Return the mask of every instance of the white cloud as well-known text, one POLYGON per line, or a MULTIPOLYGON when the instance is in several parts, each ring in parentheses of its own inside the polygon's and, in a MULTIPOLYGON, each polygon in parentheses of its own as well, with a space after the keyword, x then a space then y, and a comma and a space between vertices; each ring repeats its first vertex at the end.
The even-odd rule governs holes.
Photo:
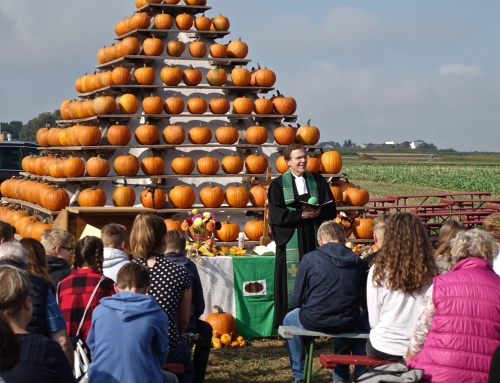
POLYGON ((438 73, 444 75, 457 75, 455 76, 464 75, 471 75, 476 76, 481 74, 481 67, 477 65, 469 65, 461 63, 457 63, 455 64, 445 64, 439 67, 438 73))

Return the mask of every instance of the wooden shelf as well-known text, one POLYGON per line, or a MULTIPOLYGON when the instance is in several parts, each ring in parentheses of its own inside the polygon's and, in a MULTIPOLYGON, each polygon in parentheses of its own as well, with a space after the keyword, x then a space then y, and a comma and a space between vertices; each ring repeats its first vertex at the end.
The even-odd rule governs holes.
MULTIPOLYGON (((203 144, 196 144, 184 143, 180 145, 159 144, 157 145, 136 145, 114 146, 109 145, 95 146, 77 146, 55 147, 39 147, 38 150, 42 150, 50 152, 54 151, 58 152, 63 151, 71 152, 78 151, 86 152, 84 151, 112 151, 120 149, 124 149, 149 148, 155 150, 175 150, 181 148, 192 148, 205 147, 225 149, 232 148, 242 149, 243 151, 255 150, 259 148, 277 148, 278 151, 283 151, 286 147, 285 145, 267 144, 260 145, 246 144, 241 144, 227 145, 215 143, 203 144)), ((308 151, 320 149, 322 147, 318 145, 308 145, 310 146, 305 146, 308 151)))
POLYGON ((245 87, 231 86, 233 85, 223 86, 216 86, 204 85, 192 86, 180 85, 176 86, 156 85, 111 85, 89 92, 76 94, 79 98, 84 98, 98 94, 104 94, 109 95, 125 93, 132 93, 136 94, 142 91, 149 93, 158 91, 160 89, 172 89, 181 92, 184 90, 221 90, 225 93, 232 91, 237 93, 254 94, 267 93, 276 89, 273 87, 255 87, 249 86, 245 87))
POLYGON ((222 38, 231 33, 228 31, 199 31, 195 29, 184 30, 174 29, 165 30, 163 29, 136 29, 125 34, 114 38, 117 40, 121 40, 128 37, 147 38, 153 35, 156 37, 167 37, 169 33, 176 34, 181 33, 185 33, 191 38, 205 37, 218 38, 222 38))
POLYGON ((190 208, 182 209, 172 208, 158 209, 156 212, 160 214, 165 213, 190 213, 193 209, 204 210, 208 210, 214 212, 239 212, 243 211, 260 212, 264 212, 264 207, 247 206, 240 208, 231 207, 227 206, 223 206, 216 208, 207 208, 203 206, 196 206, 194 205, 190 208))
POLYGON ((61 212, 57 211, 51 211, 36 204, 31 203, 26 201, 19 200, 10 198, 2 197, 2 201, 6 202, 20 205, 23 208, 27 208, 35 210, 49 215, 56 216, 61 212))
POLYGON ((355 212, 359 211, 364 212, 369 210, 370 208, 371 210, 371 206, 363 205, 365 206, 337 206, 336 209, 337 211, 342 212, 355 212))
POLYGON ((162 11, 169 14, 174 15, 181 13, 187 13, 191 14, 204 13, 213 8, 209 6, 200 6, 202 5, 194 6, 182 4, 164 4, 150 3, 138 9, 134 13, 142 12, 146 12, 150 14, 158 13, 162 11))
POLYGON ((151 213, 155 213, 156 211, 155 209, 151 209, 142 207, 116 207, 112 206, 104 207, 87 207, 71 206, 66 208, 67 211, 74 214, 109 214, 111 208, 114 215, 115 214, 130 214, 151 213))
POLYGON ((128 55, 96 66, 95 69, 102 69, 120 66, 133 66, 137 63, 143 64, 144 63, 152 63, 157 60, 168 61, 170 60, 175 61, 186 61, 189 63, 204 62, 202 63, 208 62, 212 65, 246 65, 251 61, 250 59, 228 58, 210 58, 212 57, 200 58, 186 57, 158 56, 136 55, 128 55))
POLYGON ((83 123, 97 121, 122 122, 132 118, 139 118, 143 117, 149 120, 163 120, 173 118, 186 118, 186 117, 195 119, 204 118, 225 118, 229 120, 241 120, 252 119, 256 122, 264 121, 271 122, 295 122, 297 118, 297 115, 293 115, 261 114, 262 115, 254 114, 214 114, 210 113, 200 114, 195 114, 184 113, 175 115, 169 114, 115 114, 99 115, 82 119, 64 120, 57 120, 56 123, 61 124, 83 123))

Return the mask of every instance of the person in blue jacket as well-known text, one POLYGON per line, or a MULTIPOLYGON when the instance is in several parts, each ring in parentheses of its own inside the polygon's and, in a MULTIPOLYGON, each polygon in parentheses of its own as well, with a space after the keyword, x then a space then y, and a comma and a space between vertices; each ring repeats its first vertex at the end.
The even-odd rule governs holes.
POLYGON ((162 368, 166 360, 169 351, 168 340, 168 331, 169 321, 167 316, 152 296, 146 295, 150 287, 149 270, 145 267, 135 263, 128 263, 119 270, 115 287, 117 294, 100 300, 100 305, 95 308, 92 317, 92 324, 87 340, 87 344, 91 352, 91 362, 88 373, 90 383, 102 383, 138 382, 161 383, 166 382, 162 368))

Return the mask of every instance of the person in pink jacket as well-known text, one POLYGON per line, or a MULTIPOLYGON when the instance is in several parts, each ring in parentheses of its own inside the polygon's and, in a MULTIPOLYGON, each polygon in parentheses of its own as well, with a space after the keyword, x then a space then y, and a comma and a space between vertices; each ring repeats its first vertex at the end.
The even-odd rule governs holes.
POLYGON ((425 370, 422 382, 436 382, 443 383, 450 382, 487 383, 492 354, 500 344, 500 277, 492 270, 493 258, 498 255, 498 246, 494 238, 486 232, 478 229, 460 232, 451 242, 451 260, 454 265, 450 271, 435 278, 427 293, 411 340, 406 358, 408 366, 425 370))

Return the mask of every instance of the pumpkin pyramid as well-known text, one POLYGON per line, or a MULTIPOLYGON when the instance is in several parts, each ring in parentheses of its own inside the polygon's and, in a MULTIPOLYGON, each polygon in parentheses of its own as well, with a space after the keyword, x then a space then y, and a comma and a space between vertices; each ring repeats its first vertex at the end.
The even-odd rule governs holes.
MULTIPOLYGON (((60 109, 64 120, 58 121, 59 126, 39 129, 37 138, 42 150, 41 157, 28 157, 23 160, 23 179, 5 181, 1 191, 8 201, 23 204, 50 218, 66 206, 129 207, 149 207, 168 218, 177 212, 182 220, 193 207, 201 207, 200 211, 212 211, 222 222, 228 214, 243 229, 248 223, 250 239, 257 240, 262 234, 266 191, 259 183, 271 168, 271 177, 287 170, 280 152, 286 145, 295 142, 303 143, 311 151, 318 150, 319 130, 313 126, 290 127, 297 117, 295 100, 278 93, 266 99, 264 95, 275 90, 276 74, 267 68, 248 69, 248 46, 240 38, 224 43, 216 42, 228 36, 230 23, 227 17, 221 15, 210 18, 203 14, 211 9, 204 0, 136 0, 136 9, 131 16, 115 25, 116 40, 98 51, 95 72, 78 78, 74 83, 78 99, 63 101, 60 109), (246 217, 249 210, 260 219, 256 229, 253 217, 246 217)), ((341 158, 335 151, 320 161, 321 154, 311 157, 311 170, 334 174, 341 170, 341 158)), ((220 240, 230 242, 236 239, 233 234, 220 240)))

